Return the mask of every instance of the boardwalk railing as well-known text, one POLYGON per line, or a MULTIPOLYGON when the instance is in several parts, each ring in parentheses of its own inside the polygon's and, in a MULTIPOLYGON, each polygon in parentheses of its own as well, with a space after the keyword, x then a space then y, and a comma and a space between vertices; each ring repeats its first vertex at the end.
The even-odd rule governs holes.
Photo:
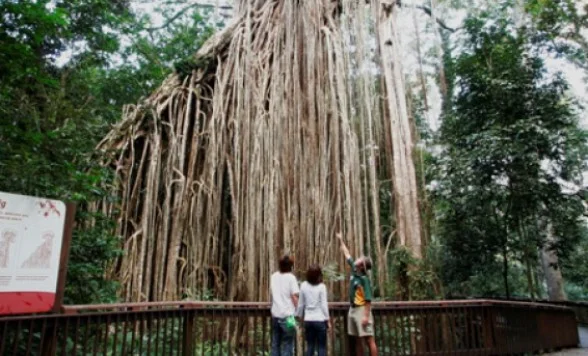
MULTIPOLYGON (((579 324, 588 325, 588 301, 557 301, 541 299, 534 300, 534 301, 528 298, 520 298, 514 297, 509 299, 505 298, 496 298, 496 299, 504 301, 535 302, 533 303, 549 304, 568 307, 574 311, 576 315, 576 318, 579 324)), ((482 299, 481 297, 477 299, 482 299)))
MULTIPOLYGON (((268 303, 188 302, 168 303, 136 303, 64 307, 63 314, 0 317, 0 355, 269 355, 271 334, 271 321, 268 303)), ((406 302, 388 302, 374 303, 375 333, 381 355, 438 355, 442 354, 485 355, 513 354, 574 347, 578 344, 577 324, 573 313, 569 308, 544 304, 485 300, 463 301, 406 302)), ((329 354, 334 355, 351 355, 352 343, 346 332, 347 305, 343 303, 330 303, 333 328, 329 334, 329 354)), ((299 352, 305 347, 301 331, 296 345, 299 352)))
POLYGON ((575 312, 577 321, 581 324, 588 325, 588 302, 566 301, 543 301, 543 300, 539 303, 548 303, 560 306, 564 306, 570 308, 575 312))

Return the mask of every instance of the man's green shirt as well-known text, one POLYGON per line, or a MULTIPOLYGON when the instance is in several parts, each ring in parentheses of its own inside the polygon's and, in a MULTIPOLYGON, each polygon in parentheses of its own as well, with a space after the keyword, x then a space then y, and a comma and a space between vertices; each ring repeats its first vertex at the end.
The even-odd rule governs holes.
POLYGON ((364 305, 372 300, 372 295, 371 284, 367 276, 358 272, 354 264, 354 261, 351 257, 346 260, 352 269, 350 284, 349 294, 350 300, 351 305, 356 307, 364 305))

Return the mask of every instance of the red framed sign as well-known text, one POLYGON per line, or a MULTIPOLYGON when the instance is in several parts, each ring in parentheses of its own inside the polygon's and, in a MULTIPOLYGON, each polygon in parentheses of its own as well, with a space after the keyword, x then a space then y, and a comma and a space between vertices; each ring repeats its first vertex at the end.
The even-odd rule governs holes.
POLYGON ((61 306, 69 246, 73 221, 73 212, 75 208, 60 201, 0 192, 0 315, 48 312, 61 306))

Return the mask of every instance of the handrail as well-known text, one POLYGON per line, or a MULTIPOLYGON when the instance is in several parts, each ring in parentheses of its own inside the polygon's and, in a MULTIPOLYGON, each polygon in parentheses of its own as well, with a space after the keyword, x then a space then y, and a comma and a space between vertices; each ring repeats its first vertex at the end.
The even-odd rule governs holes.
MULTIPOLYGON (((269 308, 269 302, 242 302, 236 301, 232 302, 218 301, 173 301, 171 302, 142 302, 99 304, 73 305, 66 305, 62 307, 62 313, 67 314, 74 314, 93 311, 108 311, 162 309, 200 309, 224 307, 227 308, 237 307, 246 308, 269 308)), ((564 306, 535 302, 513 301, 509 301, 486 299, 465 300, 417 301, 375 301, 371 304, 375 307, 390 309, 402 309, 418 307, 444 307, 473 306, 489 306, 493 305, 514 306, 523 306, 531 308, 552 309, 565 309, 568 307, 564 306)), ((329 302, 329 308, 342 308, 346 309, 350 306, 348 302, 329 302)))
POLYGON ((74 314, 89 311, 101 311, 140 310, 160 308, 161 309, 198 309, 214 307, 235 307, 258 308, 267 308, 270 303, 262 302, 232 302, 210 301, 176 301, 172 302, 143 302, 121 303, 99 304, 75 305, 66 305, 62 306, 62 312, 65 314, 74 314))
POLYGON ((578 322, 585 325, 588 325, 588 301, 581 301, 559 300, 552 300, 540 299, 532 300, 528 298, 516 297, 507 298, 503 297, 496 297, 495 301, 518 302, 526 302, 535 303, 543 305, 562 306, 567 307, 571 309, 575 312, 578 322))

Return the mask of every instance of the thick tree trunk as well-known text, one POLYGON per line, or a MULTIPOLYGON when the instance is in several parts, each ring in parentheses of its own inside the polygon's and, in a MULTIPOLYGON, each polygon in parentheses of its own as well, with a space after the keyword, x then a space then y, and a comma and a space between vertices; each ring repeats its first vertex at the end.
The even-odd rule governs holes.
POLYGON ((550 248, 554 241, 553 228, 551 224, 547 224, 547 240, 545 245, 541 250, 541 262, 547 286, 548 298, 555 301, 560 300, 568 300, 564 290, 564 282, 559 263, 558 257, 556 251, 550 248))
POLYGON ((437 20, 437 0, 431 0, 431 14, 432 26, 434 27, 435 49, 437 56, 438 64, 437 62, 438 72, 438 76, 439 86, 441 93, 442 99, 448 102, 450 93, 448 91, 448 86, 444 63, 444 53, 442 45, 441 33, 441 29, 437 20))
POLYGON ((396 215, 396 231, 400 244, 407 247, 415 258, 422 258, 422 244, 421 223, 418 198, 418 192, 413 153, 413 138, 411 132, 411 126, 406 103, 406 95, 399 52, 399 44, 395 19, 396 7, 396 2, 391 0, 376 1, 378 43, 380 49, 384 91, 386 95, 384 111, 387 115, 391 139, 393 172, 392 181, 394 186, 396 215))

